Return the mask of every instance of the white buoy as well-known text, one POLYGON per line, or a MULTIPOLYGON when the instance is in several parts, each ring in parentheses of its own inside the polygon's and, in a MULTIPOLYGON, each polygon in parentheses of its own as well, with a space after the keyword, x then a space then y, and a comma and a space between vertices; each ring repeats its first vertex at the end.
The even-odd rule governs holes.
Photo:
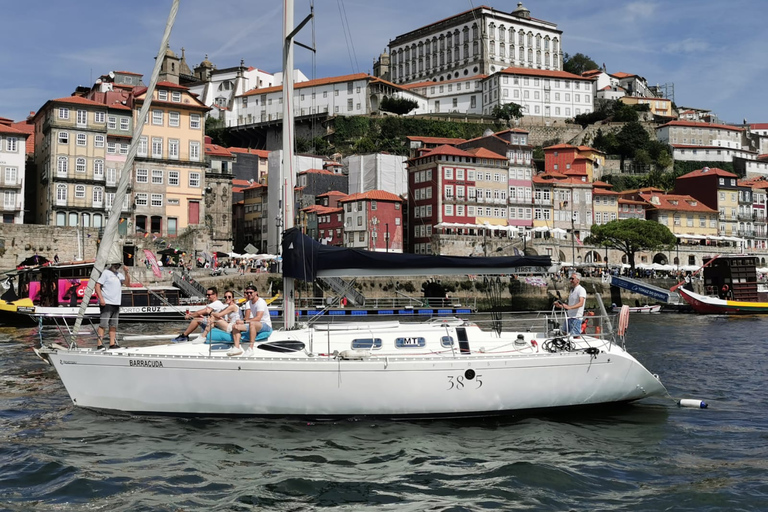
POLYGON ((704 409, 708 407, 707 403, 701 400, 695 399, 681 399, 678 403, 679 407, 696 408, 704 409))

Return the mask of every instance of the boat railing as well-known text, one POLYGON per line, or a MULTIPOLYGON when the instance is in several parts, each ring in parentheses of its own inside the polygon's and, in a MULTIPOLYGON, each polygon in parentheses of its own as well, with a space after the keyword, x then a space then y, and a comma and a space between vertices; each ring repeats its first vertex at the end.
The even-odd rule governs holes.
MULTIPOLYGON (((501 315, 502 332, 516 332, 521 333, 530 332, 541 333, 547 336, 567 336, 565 322, 565 317, 563 313, 556 310, 546 311, 516 312, 506 312, 501 315)), ((618 314, 608 313, 602 315, 597 314, 582 317, 582 333, 590 337, 615 340, 617 335, 613 327, 618 325, 618 314)), ((491 329, 495 320, 481 313, 467 316, 465 319, 484 329, 491 329)))
MULTIPOLYGON (((464 308, 477 311, 477 300, 473 298, 460 301, 449 298, 423 298, 419 299, 403 297, 388 297, 374 298, 366 297, 365 305, 360 307, 347 304, 346 309, 363 309, 367 310, 386 309, 410 309, 433 308, 464 308)), ((338 297, 296 297, 296 309, 306 309, 341 308, 338 297)), ((269 306, 281 310, 284 301, 280 298, 273 301, 269 306)))

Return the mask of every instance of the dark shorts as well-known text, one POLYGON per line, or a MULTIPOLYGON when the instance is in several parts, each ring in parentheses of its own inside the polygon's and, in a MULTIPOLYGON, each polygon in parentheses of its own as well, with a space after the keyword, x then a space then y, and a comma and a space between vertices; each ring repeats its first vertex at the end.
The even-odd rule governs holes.
POLYGON ((103 328, 112 327, 117 327, 118 323, 119 315, 119 306, 115 305, 108 305, 100 306, 101 310, 99 326, 103 328))

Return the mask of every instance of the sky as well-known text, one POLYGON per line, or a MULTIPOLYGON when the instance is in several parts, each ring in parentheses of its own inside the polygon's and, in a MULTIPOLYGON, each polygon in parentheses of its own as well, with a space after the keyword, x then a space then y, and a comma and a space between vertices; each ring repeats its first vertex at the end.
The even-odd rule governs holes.
MULTIPOLYGON (((768 123, 768 103, 763 89, 768 82, 765 35, 766 3, 762 0, 525 0, 532 17, 557 24, 563 32, 563 52, 585 54, 612 73, 620 71, 644 76, 650 85, 674 84, 674 101, 679 106, 709 109, 727 123, 768 123)), ((90 86, 99 76, 113 70, 142 73, 148 83, 172 0, 138 0, 134 2, 83 0, 69 1, 15 2, 12 9, 4 9, 0 38, 0 117, 22 120, 49 100, 70 95, 78 85, 90 86)), ((481 5, 509 12, 515 9, 518 0, 316 0, 315 5, 314 36, 311 24, 304 28, 296 40, 311 45, 314 37, 317 52, 315 57, 307 50, 296 47, 295 64, 309 79, 371 71, 373 60, 399 35, 481 5)), ((274 0, 182 0, 171 38, 171 47, 179 56, 184 46, 188 64, 193 68, 207 56, 218 68, 244 64, 275 73, 281 70, 282 1, 274 0)), ((295 23, 309 13, 310 0, 296 0, 295 23)))

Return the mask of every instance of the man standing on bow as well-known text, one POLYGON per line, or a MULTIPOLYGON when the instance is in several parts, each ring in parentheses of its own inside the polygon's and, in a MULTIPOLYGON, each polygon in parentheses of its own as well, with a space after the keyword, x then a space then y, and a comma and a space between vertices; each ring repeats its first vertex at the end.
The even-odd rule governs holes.
POLYGON ((581 320, 583 316, 587 294, 585 289, 580 285, 581 275, 577 272, 573 272, 569 279, 571 287, 567 305, 559 301, 554 304, 566 311, 567 320, 567 332, 572 335, 580 335, 581 331, 581 320))
MULTIPOLYGON (((115 262, 103 271, 95 286, 95 292, 97 296, 101 310, 100 321, 97 331, 98 338, 97 345, 97 350, 104 350, 103 339, 105 329, 109 327, 109 349, 119 349, 120 347, 116 340, 116 329, 118 324, 119 310, 121 304, 122 294, 122 283, 126 280, 126 276, 119 270, 122 266, 122 262, 115 262)), ((76 294, 76 290, 72 290, 72 294, 76 294)))

